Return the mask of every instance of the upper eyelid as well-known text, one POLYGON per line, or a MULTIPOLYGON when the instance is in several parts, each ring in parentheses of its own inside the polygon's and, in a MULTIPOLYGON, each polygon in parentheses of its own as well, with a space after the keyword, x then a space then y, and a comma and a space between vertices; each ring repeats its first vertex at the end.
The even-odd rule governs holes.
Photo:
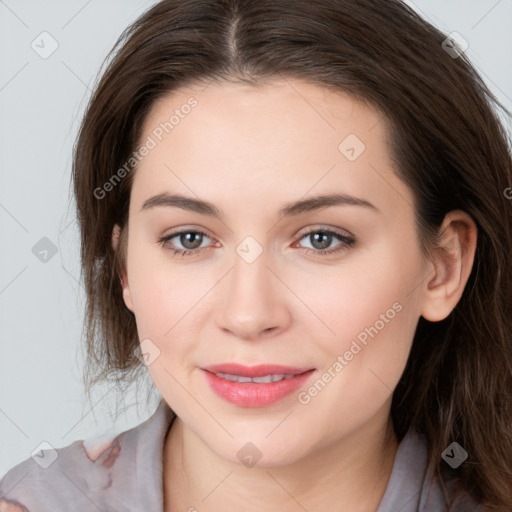
MULTIPOLYGON (((298 233, 296 237, 302 238, 307 235, 313 232, 321 232, 319 231, 329 232, 339 236, 352 237, 355 236, 346 229, 329 227, 325 226, 319 226, 317 227, 311 227, 305 228, 298 233)), ((215 237, 209 234, 208 230, 201 228, 184 228, 172 232, 167 235, 164 235, 160 238, 173 238, 181 234, 193 232, 196 233, 201 233, 207 236, 214 241, 215 237)))
MULTIPOLYGON (((316 226, 309 226, 302 229, 299 232, 296 236, 303 236, 313 231, 317 231, 340 232, 340 234, 343 234, 348 237, 355 237, 351 232, 344 228, 338 228, 320 224, 316 226)), ((192 227, 177 228, 177 231, 172 231, 169 235, 165 235, 162 237, 174 236, 185 233, 192 232, 201 232, 205 234, 210 238, 215 239, 215 237, 210 234, 208 229, 200 227, 196 227, 192 226, 192 227)))
POLYGON ((337 228, 325 226, 320 225, 319 227, 309 227, 304 229, 306 230, 300 232, 297 236, 301 238, 313 232, 322 232, 320 231, 332 233, 338 236, 344 236, 348 238, 356 238, 353 234, 347 230, 342 228, 337 228))

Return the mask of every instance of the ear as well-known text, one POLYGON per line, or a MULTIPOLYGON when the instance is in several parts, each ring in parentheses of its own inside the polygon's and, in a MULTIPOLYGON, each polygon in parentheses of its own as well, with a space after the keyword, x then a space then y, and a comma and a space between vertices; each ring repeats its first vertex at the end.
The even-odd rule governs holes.
POLYGON ((477 234, 477 227, 469 215, 459 209, 447 213, 440 228, 441 240, 438 248, 434 249, 431 262, 431 266, 435 274, 429 281, 423 296, 421 315, 427 320, 434 322, 444 320, 455 307, 460 299, 470 275, 476 250, 477 234))
MULTIPOLYGON (((123 299, 127 308, 133 312, 133 303, 129 286, 128 281, 127 275, 126 268, 123 268, 121 275, 121 285, 123 289, 123 299)), ((113 247, 114 251, 118 251, 121 235, 121 229, 119 225, 115 224, 113 229, 111 242, 113 247)), ((126 240, 123 248, 126 253, 127 246, 126 240)), ((123 235, 126 236, 126 234, 123 235)))

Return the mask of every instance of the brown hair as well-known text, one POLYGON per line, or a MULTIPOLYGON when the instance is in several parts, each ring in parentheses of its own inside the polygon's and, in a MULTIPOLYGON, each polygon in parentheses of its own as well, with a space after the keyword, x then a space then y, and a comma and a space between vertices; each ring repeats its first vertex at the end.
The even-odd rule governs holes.
POLYGON ((100 199, 94 192, 128 161, 139 141, 143 122, 153 102, 180 86, 214 80, 239 81, 256 85, 274 77, 296 78, 352 94, 378 109, 389 123, 396 173, 413 191, 418 237, 426 254, 435 247, 439 227, 446 213, 457 208, 469 213, 478 228, 478 241, 473 268, 461 300, 445 320, 433 323, 420 318, 406 369, 394 393, 391 414, 398 439, 411 427, 427 438, 429 467, 441 478, 452 480, 491 510, 509 512, 512 501, 512 278, 510 258, 512 251, 512 203, 505 192, 512 184, 512 161, 507 136, 495 107, 504 108, 489 90, 464 54, 455 58, 442 48, 446 36, 398 0, 211 0, 164 0, 155 5, 124 31, 105 61, 112 58, 96 87, 85 114, 74 151, 73 177, 81 239, 82 271, 88 298, 84 330, 88 360, 84 378, 87 388, 112 376, 117 383, 133 381, 143 366, 133 352, 139 344, 134 316, 124 305, 119 277, 124 264, 128 210, 133 170, 100 199), (468 451, 469 459, 455 471, 441 460, 440 454, 454 440, 468 451), (114 223, 122 227, 119 251, 115 252, 110 245, 114 223))

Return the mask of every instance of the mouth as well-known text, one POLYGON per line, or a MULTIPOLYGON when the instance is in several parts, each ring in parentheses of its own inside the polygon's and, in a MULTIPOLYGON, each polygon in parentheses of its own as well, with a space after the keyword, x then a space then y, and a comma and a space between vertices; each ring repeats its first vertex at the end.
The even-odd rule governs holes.
POLYGON ((214 374, 218 377, 235 382, 243 383, 247 383, 251 382, 268 384, 266 383, 276 382, 292 378, 296 376, 295 374, 288 375, 276 374, 270 374, 262 376, 254 377, 249 377, 218 372, 214 374))
POLYGON ((283 365, 260 365, 251 367, 232 363, 213 365, 201 368, 210 387, 218 396, 235 405, 242 407, 262 407, 273 404, 287 396, 304 384, 315 371, 315 368, 282 366, 283 365))
POLYGON ((295 367, 271 364, 264 364, 253 366, 247 366, 235 363, 222 363, 224 364, 219 364, 202 367, 202 369, 211 372, 209 373, 219 374, 237 377, 255 378, 272 376, 293 377, 313 369, 309 367, 295 367))

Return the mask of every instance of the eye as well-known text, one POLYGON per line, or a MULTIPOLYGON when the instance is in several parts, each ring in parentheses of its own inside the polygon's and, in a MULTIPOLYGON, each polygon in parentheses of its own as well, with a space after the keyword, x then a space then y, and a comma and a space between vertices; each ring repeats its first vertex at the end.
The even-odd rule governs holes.
MULTIPOLYGON (((321 256, 334 254, 345 250, 354 245, 356 241, 354 237, 346 235, 335 230, 329 229, 317 229, 319 228, 308 231, 301 236, 300 240, 307 238, 311 241, 313 248, 302 248, 308 253, 321 256), (327 249, 332 243, 335 238, 342 242, 333 249, 327 249)), ((186 256, 200 252, 205 247, 201 247, 205 237, 211 239, 206 233, 200 230, 187 229, 172 233, 164 237, 158 239, 159 243, 170 250, 176 255, 186 256), (181 244, 184 248, 176 248, 176 244, 181 244), (176 238, 178 242, 170 242, 176 238)))
POLYGON ((353 236, 348 236, 335 230, 329 229, 318 229, 318 228, 309 231, 301 236, 300 240, 307 239, 311 242, 313 249, 305 248, 307 253, 312 253, 315 255, 331 255, 347 249, 354 245, 356 240, 353 236), (336 238, 342 242, 333 249, 327 249, 335 238, 336 238))
POLYGON ((184 230, 173 233, 165 237, 160 238, 158 241, 162 246, 171 245, 170 250, 176 255, 180 255, 184 256, 199 252, 201 249, 201 244, 204 238, 205 237, 210 238, 207 234, 202 231, 194 230, 184 230), (184 246, 184 249, 175 249, 175 243, 170 243, 173 238, 177 238, 178 242, 184 246))

